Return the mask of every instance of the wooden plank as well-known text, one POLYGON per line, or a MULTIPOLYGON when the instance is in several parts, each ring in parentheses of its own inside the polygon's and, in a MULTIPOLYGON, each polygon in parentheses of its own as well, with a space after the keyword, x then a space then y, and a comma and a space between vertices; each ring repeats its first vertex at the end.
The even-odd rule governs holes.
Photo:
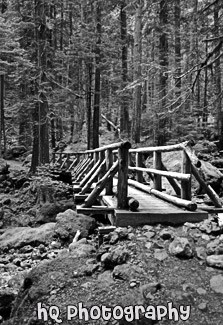
POLYGON ((107 234, 114 231, 116 228, 115 226, 106 226, 102 227, 98 227, 98 233, 101 234, 107 234))
POLYGON ((79 194, 75 194, 74 198, 76 202, 77 201, 83 201, 89 196, 87 194, 83 195, 79 194))
POLYGON ((75 193, 79 193, 81 191, 81 187, 77 185, 74 185, 73 188, 73 192, 75 193))
POLYGON ((166 211, 166 214, 164 211, 160 212, 147 212, 149 211, 139 209, 139 211, 135 212, 117 209, 114 210, 115 218, 114 225, 118 227, 125 227, 129 225, 132 226, 138 226, 147 224, 151 225, 152 224, 158 224, 156 223, 165 224, 178 225, 182 224, 186 222, 199 222, 203 220, 208 218, 208 213, 200 211, 192 212, 187 211, 175 212, 166 211))
POLYGON ((108 207, 100 207, 102 206, 95 207, 95 206, 88 208, 84 208, 80 206, 78 206, 76 207, 77 213, 90 214, 107 214, 112 213, 114 212, 114 208, 108 207))
POLYGON ((201 210, 208 211, 206 212, 213 213, 221 213, 223 212, 223 208, 217 208, 214 206, 210 206, 202 204, 198 205, 198 208, 201 210))
POLYGON ((192 211, 196 210, 197 206, 196 204, 188 200, 187 200, 172 196, 149 187, 137 182, 133 180, 128 180, 128 182, 131 186, 132 185, 137 189, 145 192, 151 194, 153 194, 158 197, 163 199, 164 200, 174 204, 178 206, 184 207, 192 211))

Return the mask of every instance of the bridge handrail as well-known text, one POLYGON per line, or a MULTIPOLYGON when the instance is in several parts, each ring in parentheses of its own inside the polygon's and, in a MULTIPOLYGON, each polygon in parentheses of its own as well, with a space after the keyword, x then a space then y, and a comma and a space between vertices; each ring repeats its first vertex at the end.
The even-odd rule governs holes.
POLYGON ((189 141, 188 141, 178 144, 166 146, 150 147, 146 147, 131 149, 128 151, 131 153, 141 153, 158 152, 166 152, 177 151, 184 150, 184 147, 188 145, 189 143, 189 141))
POLYGON ((131 143, 128 141, 124 141, 126 142, 122 142, 111 144, 106 146, 102 146, 102 147, 89 150, 86 150, 85 153, 92 153, 104 151, 109 150, 115 150, 119 148, 126 148, 130 149, 131 147, 131 143))
MULTIPOLYGON (((205 183, 197 169, 197 165, 194 160, 190 150, 191 141, 186 141, 178 144, 165 146, 137 148, 131 150, 131 143, 128 141, 116 143, 90 150, 66 153, 67 152, 53 152, 53 162, 59 162, 61 167, 66 166, 70 171, 74 166, 73 173, 82 176, 86 170, 89 170, 87 161, 90 160, 94 166, 87 175, 81 182, 82 189, 89 188, 92 184, 94 175, 97 169, 99 180, 107 172, 112 169, 113 163, 117 158, 119 162, 118 175, 118 189, 117 193, 118 199, 118 207, 124 208, 127 202, 128 170, 136 171, 136 181, 143 186, 144 179, 143 172, 147 172, 152 178, 154 185, 154 189, 153 194, 157 195, 157 193, 163 197, 167 196, 166 199, 170 201, 170 196, 162 192, 162 177, 166 177, 169 182, 175 191, 178 197, 191 203, 191 176, 193 175, 212 201, 216 207, 223 207, 218 196, 210 186, 205 183), (162 160, 162 153, 173 151, 182 151, 182 168, 180 173, 168 171, 162 160), (143 153, 153 153, 153 168, 146 168, 143 164, 143 153), (131 158, 131 154, 135 154, 136 166, 132 167, 129 163, 131 158), (100 167, 104 160, 106 168, 100 167), (181 186, 176 180, 181 180, 181 186), (59 153, 59 158, 56 160, 55 158, 59 153), (86 165, 85 169, 82 168, 83 164, 86 165), (97 168, 97 163, 99 167, 97 168)), ((111 175, 107 179, 106 194, 112 195, 113 181, 111 175)), ((177 197, 172 196, 175 202, 177 197)), ((200 161, 197 162, 201 165, 200 161)))

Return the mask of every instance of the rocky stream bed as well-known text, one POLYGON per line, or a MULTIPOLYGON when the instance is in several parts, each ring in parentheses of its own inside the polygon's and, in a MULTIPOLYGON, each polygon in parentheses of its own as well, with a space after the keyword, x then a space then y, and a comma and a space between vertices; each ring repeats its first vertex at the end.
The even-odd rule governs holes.
POLYGON ((131 227, 117 228, 105 235, 99 237, 98 226, 106 226, 98 216, 77 215, 70 185, 40 176, 31 177, 17 167, 12 173, 2 180, 0 187, 0 323, 4 325, 81 324, 101 324, 122 325, 131 324, 135 325, 162 324, 218 325, 223 324, 223 229, 216 214, 210 214, 208 219, 196 224, 186 223, 177 227, 166 225, 144 225, 135 228, 131 227))

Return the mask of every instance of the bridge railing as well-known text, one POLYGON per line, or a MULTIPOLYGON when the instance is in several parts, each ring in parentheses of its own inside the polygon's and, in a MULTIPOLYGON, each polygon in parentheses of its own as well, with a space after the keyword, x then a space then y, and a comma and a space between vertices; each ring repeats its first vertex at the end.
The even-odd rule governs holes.
POLYGON ((197 205, 191 201, 192 196, 191 191, 191 180, 193 175, 204 190, 209 196, 216 207, 221 208, 222 206, 219 197, 210 186, 205 183, 193 161, 191 153, 188 149, 188 142, 166 146, 131 149, 131 145, 128 141, 113 144, 95 149, 82 152, 68 153, 58 152, 60 153, 53 153, 53 162, 57 163, 60 167, 72 172, 72 176, 75 181, 73 185, 77 186, 77 192, 83 196, 90 192, 82 207, 87 208, 92 206, 103 189, 105 189, 105 195, 113 195, 113 179, 116 174, 118 175, 117 196, 117 207, 125 210, 128 206, 128 185, 132 185, 137 188, 145 192, 153 194, 165 200, 193 211, 197 209, 197 205), (162 154, 166 152, 175 152, 182 151, 182 157, 181 172, 168 171, 162 160, 162 154), (162 191, 162 177, 166 177, 176 194, 176 196, 167 194, 162 191), (143 160, 143 154, 153 153, 153 164, 152 168, 145 167, 143 160), (143 174, 148 173, 153 182, 153 188, 145 184, 143 174), (136 175, 135 180, 129 179, 128 174, 134 171, 136 175), (135 162, 135 167, 130 163, 133 159, 135 162), (96 185, 92 191, 92 186, 96 181, 96 185))
POLYGON ((135 166, 129 166, 129 171, 133 171, 136 172, 136 181, 129 180, 129 184, 130 184, 144 191, 148 192, 173 203, 178 205, 183 206, 190 210, 195 210, 197 206, 191 202, 191 162, 189 158, 185 153, 183 144, 179 144, 175 145, 165 146, 139 148, 130 150, 130 154, 135 156, 135 166), (162 153, 169 152, 174 152, 177 151, 182 151, 182 165, 181 172, 168 171, 162 160, 162 153), (162 177, 166 177, 170 184, 173 188, 177 195, 177 197, 162 192, 162 177), (143 155, 153 153, 153 164, 152 168, 145 167, 143 161, 143 155), (150 177, 153 182, 153 187, 146 186, 144 183, 143 173, 147 173, 150 177))
MULTIPOLYGON (((130 155, 135 154, 136 167, 129 166, 129 171, 136 171, 136 182, 131 180, 128 181, 130 184, 140 189, 153 194, 175 204, 185 207, 190 210, 194 210, 198 207, 196 204, 191 202, 192 197, 191 188, 191 180, 193 175, 205 192, 210 198, 216 207, 221 208, 222 206, 220 199, 210 185, 207 185, 200 175, 199 171, 193 161, 188 141, 182 143, 168 146, 148 147, 129 150, 130 155), (181 173, 169 171, 162 161, 162 153, 169 152, 174 152, 177 151, 182 151, 182 156, 181 173), (162 177, 166 177, 170 184, 173 188, 177 196, 172 196, 162 192, 162 177), (149 153, 153 153, 153 168, 146 168, 143 163, 143 154, 147 154, 149 153), (143 172, 148 173, 153 181, 153 188, 150 188, 143 185, 143 172)), ((198 161, 199 165, 202 164, 198 161)))
POLYGON ((130 142, 126 141, 112 144, 110 145, 82 152, 71 153, 57 152, 53 153, 53 163, 57 163, 61 168, 65 168, 69 171, 70 170, 75 181, 73 185, 78 185, 79 195, 86 195, 92 188, 92 184, 97 181, 96 185, 94 188, 85 200, 83 207, 87 208, 92 206, 101 192, 105 189, 105 195, 113 195, 113 177, 118 173, 117 203, 117 207, 121 209, 127 208, 128 202, 128 166, 129 150, 131 146, 130 142), (114 150, 117 150, 118 155, 116 160, 114 158, 114 150))

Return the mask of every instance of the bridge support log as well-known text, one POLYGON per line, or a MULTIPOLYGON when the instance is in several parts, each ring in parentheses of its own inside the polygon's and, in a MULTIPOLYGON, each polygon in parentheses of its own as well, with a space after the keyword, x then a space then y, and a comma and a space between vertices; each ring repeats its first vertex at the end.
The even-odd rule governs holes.
POLYGON ((103 177, 104 178, 100 179, 96 186, 86 200, 82 206, 83 208, 87 208, 91 207, 94 202, 110 180, 110 179, 114 177, 114 176, 117 172, 119 167, 119 161, 116 161, 112 167, 109 170, 103 177))
POLYGON ((76 179, 76 182, 80 182, 83 177, 88 171, 89 169, 93 167, 94 162, 93 158, 89 163, 85 165, 81 171, 76 179))
POLYGON ((214 204, 216 208, 221 208, 222 206, 220 199, 213 189, 212 189, 210 185, 207 185, 203 179, 201 177, 198 170, 197 169, 193 163, 191 163, 192 173, 198 182, 210 198, 214 204))
POLYGON ((74 159, 70 165, 68 169, 69 172, 73 167, 74 167, 78 160, 79 159, 75 158, 74 159))
MULTIPOLYGON (((166 177, 170 184, 173 188, 176 194, 179 196, 181 195, 181 188, 177 181, 174 178, 170 177, 166 176, 168 177, 166 177)), ((162 170, 164 171, 168 171, 166 167, 163 163, 162 161, 162 170)))
POLYGON ((84 159, 80 161, 78 165, 76 167, 74 171, 72 172, 73 178, 77 177, 78 175, 82 170, 88 163, 90 160, 89 158, 84 158, 84 159))
POLYGON ((84 194, 88 191, 95 180, 101 172, 103 169, 104 171, 104 169, 106 162, 104 159, 100 164, 99 166, 93 174, 89 180, 82 189, 80 193, 80 194, 84 194))
POLYGON ((101 162, 98 160, 97 162, 93 167, 89 173, 87 173, 87 174, 84 178, 80 183, 80 187, 86 186, 85 185, 91 177, 95 172, 100 165, 101 162))

